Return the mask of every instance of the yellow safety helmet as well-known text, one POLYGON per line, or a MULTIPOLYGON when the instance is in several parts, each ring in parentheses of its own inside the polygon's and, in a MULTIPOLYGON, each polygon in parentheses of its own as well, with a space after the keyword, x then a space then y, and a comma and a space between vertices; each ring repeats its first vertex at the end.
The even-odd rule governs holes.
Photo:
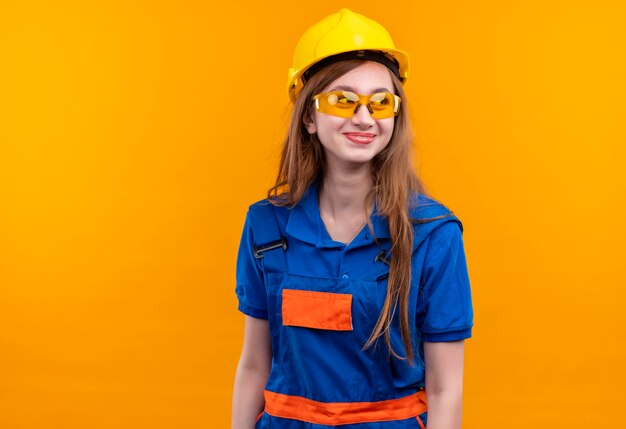
POLYGON ((290 99, 293 103, 303 86, 310 76, 327 64, 341 59, 356 58, 376 61, 382 63, 391 69, 403 83, 408 78, 409 61, 407 52, 396 49, 393 40, 385 28, 373 20, 344 8, 338 12, 330 15, 310 27, 300 38, 295 49, 293 59, 293 65, 288 72, 288 91, 290 99))

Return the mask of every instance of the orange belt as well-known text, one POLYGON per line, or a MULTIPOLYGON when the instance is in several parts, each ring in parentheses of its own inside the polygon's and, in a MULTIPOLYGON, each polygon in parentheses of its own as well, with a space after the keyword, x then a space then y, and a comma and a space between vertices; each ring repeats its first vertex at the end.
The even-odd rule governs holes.
POLYGON ((402 398, 373 402, 338 402, 332 403, 316 401, 298 396, 286 395, 265 390, 264 394, 265 400, 265 412, 273 416, 278 417, 303 421, 311 423, 330 426, 361 423, 400 420, 415 417, 427 410, 425 390, 421 390, 411 395, 402 398))

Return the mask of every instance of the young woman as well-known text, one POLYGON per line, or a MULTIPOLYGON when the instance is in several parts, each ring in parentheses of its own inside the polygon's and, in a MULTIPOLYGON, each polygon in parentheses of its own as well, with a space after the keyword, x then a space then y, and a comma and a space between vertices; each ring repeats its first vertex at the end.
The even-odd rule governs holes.
POLYGON ((232 415, 233 429, 271 428, 300 429, 339 427, 343 429, 406 428, 460 429, 464 340, 472 336, 473 314, 460 220, 444 206, 428 196, 413 168, 411 151, 412 141, 403 84, 408 74, 408 56, 396 49, 386 29, 366 17, 344 9, 311 26, 298 42, 288 84, 293 109, 275 186, 268 191, 268 198, 249 206, 238 255, 236 291, 240 309, 246 316, 243 348, 235 378, 232 415))

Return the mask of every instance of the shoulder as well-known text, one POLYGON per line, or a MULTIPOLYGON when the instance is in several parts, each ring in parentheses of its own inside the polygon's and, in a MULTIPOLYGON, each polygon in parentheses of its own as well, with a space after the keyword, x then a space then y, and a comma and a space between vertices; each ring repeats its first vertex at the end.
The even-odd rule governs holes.
POLYGON ((450 242, 456 236, 461 236, 463 231, 463 226, 459 218, 454 214, 450 208, 433 198, 425 195, 419 195, 413 194, 410 201, 409 212, 413 224, 414 232, 414 246, 416 247, 425 242, 437 246, 437 243, 441 243, 450 242))
POLYGON ((429 250, 438 253, 438 249, 455 247, 462 243, 462 226, 460 221, 444 221, 438 225, 429 233, 426 241, 428 245, 429 250))
POLYGON ((268 198, 265 198, 260 200, 256 201, 249 205, 248 210, 250 211, 263 210, 264 207, 271 204, 268 198))
POLYGON ((445 205, 433 198, 422 194, 414 194, 409 197, 409 215, 414 220, 425 220, 442 216, 454 216, 454 213, 445 205))
POLYGON ((277 212, 284 212, 284 211, 288 212, 294 207, 273 204, 268 198, 264 198, 253 203, 248 206, 248 211, 253 212, 265 212, 269 213, 272 209, 277 212))
POLYGON ((276 205, 271 202, 268 198, 264 198, 249 205, 247 215, 251 222, 261 224, 267 222, 275 222, 277 219, 281 225, 285 223, 293 207, 276 205))

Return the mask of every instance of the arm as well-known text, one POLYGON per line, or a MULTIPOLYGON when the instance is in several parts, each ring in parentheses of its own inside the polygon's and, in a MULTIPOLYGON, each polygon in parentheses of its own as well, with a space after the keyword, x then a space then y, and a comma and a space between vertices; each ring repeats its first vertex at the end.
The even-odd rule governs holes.
POLYGON ((469 279, 462 238, 462 231, 456 222, 448 222, 441 225, 430 234, 421 282, 423 294, 417 305, 418 324, 423 340, 426 392, 428 407, 428 429, 461 429, 464 352, 464 340, 471 337, 471 331, 473 324, 473 312, 469 279))
POLYGON ((428 429, 460 429, 462 417, 462 388, 464 353, 464 340, 445 342, 424 342, 425 372, 426 391, 428 408, 428 429))
POLYGON ((253 429, 257 418, 264 408, 264 402, 263 391, 270 372, 272 355, 268 321, 246 316, 243 347, 235 377, 232 406, 232 429, 253 429))

